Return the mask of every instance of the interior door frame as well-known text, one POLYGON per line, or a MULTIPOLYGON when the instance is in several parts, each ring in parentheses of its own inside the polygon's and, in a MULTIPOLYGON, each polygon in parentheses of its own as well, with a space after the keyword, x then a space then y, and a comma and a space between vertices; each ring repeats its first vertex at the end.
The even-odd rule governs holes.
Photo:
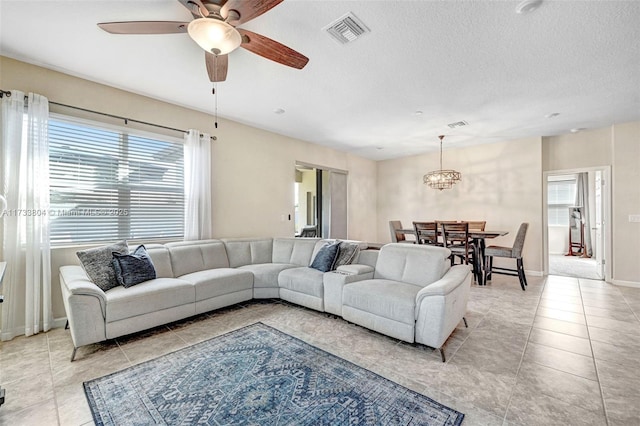
MULTIPOLYGON (((317 221, 316 225, 318 229, 318 236, 322 238, 323 232, 323 228, 327 228, 322 217, 326 208, 331 205, 325 202, 328 200, 323 200, 323 185, 321 176, 325 173, 323 172, 344 174, 348 179, 349 172, 345 170, 329 167, 307 162, 295 160, 294 167, 297 166, 313 169, 316 171, 316 200, 315 213, 317 216, 317 221)), ((345 219, 346 223, 346 231, 348 236, 349 225, 348 204, 347 205, 347 211, 345 219)), ((347 188, 347 198, 348 196, 348 186, 347 188)))
POLYGON ((589 167, 569 169, 544 171, 543 174, 543 256, 543 273, 545 276, 549 274, 549 249, 548 244, 549 240, 548 229, 548 198, 547 193, 548 177, 553 175, 574 174, 585 172, 590 172, 601 171, 604 184, 602 186, 602 217, 603 225, 602 225, 604 252, 604 281, 611 282, 612 276, 612 228, 611 224, 612 210, 612 200, 611 196, 612 192, 611 181, 611 166, 598 166, 594 167, 589 167))

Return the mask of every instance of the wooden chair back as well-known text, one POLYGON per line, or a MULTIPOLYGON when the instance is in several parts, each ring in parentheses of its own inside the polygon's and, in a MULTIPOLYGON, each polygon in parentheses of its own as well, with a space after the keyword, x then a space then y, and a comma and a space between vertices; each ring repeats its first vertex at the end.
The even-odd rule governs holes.
POLYGON ((485 231, 486 221, 468 221, 469 226, 469 230, 472 231, 485 231))
POLYGON ((449 248, 457 256, 462 257, 465 263, 469 265, 469 252, 472 247, 470 243, 469 232, 469 224, 465 221, 460 223, 440 223, 444 247, 449 248))
POLYGON ((414 221, 413 225, 416 237, 416 242, 419 244, 423 244, 438 245, 438 234, 437 225, 435 221, 431 222, 418 222, 414 221))

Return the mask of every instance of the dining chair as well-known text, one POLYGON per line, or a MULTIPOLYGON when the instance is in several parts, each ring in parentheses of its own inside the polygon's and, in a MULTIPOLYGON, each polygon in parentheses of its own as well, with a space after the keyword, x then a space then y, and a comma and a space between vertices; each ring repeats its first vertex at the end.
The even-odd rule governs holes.
POLYGON ((485 247, 485 282, 491 279, 492 273, 515 276, 518 276, 522 290, 524 291, 527 284, 523 263, 522 253, 525 239, 529 224, 527 223, 521 223, 512 247, 492 246, 485 247), (516 269, 493 266, 493 257, 516 259, 516 269))
POLYGON ((404 229, 402 227, 401 221, 395 220, 391 220, 393 221, 389 221, 389 225, 390 229, 391 239, 393 243, 414 243, 414 241, 406 240, 405 233, 400 230, 404 229))
POLYGON ((452 223, 440 222, 444 247, 449 249, 452 253, 451 260, 451 264, 454 265, 454 258, 457 257, 461 258, 462 262, 466 264, 469 264, 470 257, 473 256, 472 244, 469 237, 469 230, 468 223, 464 222, 460 223, 452 223))
POLYGON ((437 225, 435 221, 431 222, 418 222, 414 221, 413 225, 416 237, 416 244, 442 245, 438 241, 438 236, 437 225))
POLYGON ((472 231, 485 231, 486 221, 468 221, 469 226, 469 230, 472 231))

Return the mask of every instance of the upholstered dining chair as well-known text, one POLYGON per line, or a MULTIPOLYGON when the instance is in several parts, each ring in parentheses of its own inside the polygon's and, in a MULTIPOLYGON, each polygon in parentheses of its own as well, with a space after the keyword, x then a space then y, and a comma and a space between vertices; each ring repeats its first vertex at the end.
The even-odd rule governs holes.
POLYGON ((410 243, 412 244, 416 242, 411 240, 407 240, 404 232, 400 232, 403 228, 402 227, 401 221, 393 220, 389 221, 389 225, 390 229, 391 239, 393 243, 410 243))
POLYGON ((522 253, 526 234, 529 224, 527 223, 521 223, 512 247, 492 246, 485 247, 485 282, 491 279, 492 273, 515 276, 518 276, 522 290, 524 291, 527 284, 526 278, 524 270, 522 253), (493 257, 516 259, 516 269, 493 266, 493 257))
POLYGON ((414 221, 413 225, 416 237, 416 244, 442 245, 438 241, 438 236, 437 225, 435 221, 431 222, 418 222, 414 221))

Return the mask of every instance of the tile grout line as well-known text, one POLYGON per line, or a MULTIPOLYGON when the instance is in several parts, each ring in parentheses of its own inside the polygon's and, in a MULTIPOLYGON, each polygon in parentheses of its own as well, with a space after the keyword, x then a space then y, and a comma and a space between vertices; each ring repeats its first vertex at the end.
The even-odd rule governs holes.
POLYGON ((62 425, 61 424, 60 415, 57 396, 54 384, 53 375, 53 366, 51 349, 49 335, 45 332, 47 343, 47 349, 49 364, 49 373, 51 377, 52 389, 52 395, 56 413, 56 418, 58 426, 62 425))
POLYGON ((507 418, 515 392, 518 383, 518 379, 520 372, 524 359, 529 343, 535 321, 536 316, 539 309, 543 294, 547 284, 548 277, 543 280, 542 288, 539 294, 535 312, 533 318, 532 322, 529 328, 529 334, 528 332, 526 343, 523 348, 521 357, 516 374, 514 384, 511 391, 503 419, 503 425, 507 425, 507 418))
POLYGON ((602 387, 602 384, 599 377, 598 368, 590 334, 589 327, 587 319, 587 315, 584 309, 584 302, 582 294, 582 289, 580 283, 580 278, 578 278, 578 288, 583 308, 583 314, 585 318, 586 329, 592 356, 594 368, 602 402, 603 409, 607 426, 610 424, 609 417, 602 387))

